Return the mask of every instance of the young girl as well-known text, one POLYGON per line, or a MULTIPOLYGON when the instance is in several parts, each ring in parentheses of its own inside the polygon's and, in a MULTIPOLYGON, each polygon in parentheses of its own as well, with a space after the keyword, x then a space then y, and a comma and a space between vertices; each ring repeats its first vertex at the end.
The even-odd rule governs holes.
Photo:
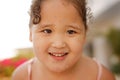
POLYGON ((35 56, 35 58, 34 58, 22 65, 18 68, 15 71, 13 75, 12 80, 115 80, 113 75, 104 67, 95 60, 91 59, 87 57, 82 54, 85 41, 86 37, 87 27, 86 3, 85 0, 33 0, 31 8, 30 17, 30 40, 33 44, 33 48, 35 56))

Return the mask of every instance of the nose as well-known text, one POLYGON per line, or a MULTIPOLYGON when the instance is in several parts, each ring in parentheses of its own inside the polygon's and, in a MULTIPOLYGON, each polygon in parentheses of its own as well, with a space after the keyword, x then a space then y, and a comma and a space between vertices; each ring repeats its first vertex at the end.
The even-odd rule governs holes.
POLYGON ((52 47, 57 48, 63 48, 67 45, 63 42, 59 41, 56 41, 52 43, 52 47))
POLYGON ((53 38, 54 40, 52 42, 51 46, 55 48, 64 48, 66 45, 66 41, 65 43, 64 37, 56 36, 58 37, 53 38))

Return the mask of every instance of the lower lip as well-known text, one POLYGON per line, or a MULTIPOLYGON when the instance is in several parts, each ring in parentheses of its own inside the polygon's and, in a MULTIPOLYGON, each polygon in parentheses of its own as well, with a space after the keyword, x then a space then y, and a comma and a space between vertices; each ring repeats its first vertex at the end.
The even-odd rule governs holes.
POLYGON ((65 59, 67 55, 66 55, 59 57, 51 55, 50 55, 54 60, 61 61, 65 59))

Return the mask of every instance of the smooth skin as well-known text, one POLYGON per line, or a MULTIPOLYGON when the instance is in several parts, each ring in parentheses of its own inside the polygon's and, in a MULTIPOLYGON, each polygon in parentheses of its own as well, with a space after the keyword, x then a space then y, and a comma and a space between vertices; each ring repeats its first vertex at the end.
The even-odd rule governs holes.
MULTIPOLYGON (((70 3, 66 2, 63 0, 49 0, 42 2, 41 11, 41 20, 39 24, 35 25, 33 25, 30 29, 30 40, 33 44, 33 47, 36 58, 35 58, 33 63, 32 66, 32 80, 97 80, 98 68, 98 67, 95 61, 83 55, 83 49, 85 41, 86 36, 86 32, 85 27, 81 19, 81 17, 75 7, 70 3), (65 53, 65 52, 68 54, 64 57, 60 58, 56 58, 50 55, 50 53, 65 53)), ((17 69, 16 70, 13 75, 13 79, 11 80, 26 80, 28 79, 28 75, 27 70, 28 63, 26 63, 22 65, 17 69)), ((101 80, 115 80, 113 75, 104 67, 102 67, 102 72, 101 80)))

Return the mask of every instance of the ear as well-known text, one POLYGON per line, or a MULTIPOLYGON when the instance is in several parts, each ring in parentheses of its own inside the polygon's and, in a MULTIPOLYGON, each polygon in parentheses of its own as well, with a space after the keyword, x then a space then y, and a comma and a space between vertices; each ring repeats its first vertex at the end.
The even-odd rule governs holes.
POLYGON ((29 39, 32 43, 32 32, 30 28, 29 35, 29 39))
POLYGON ((85 33, 83 40, 84 38, 83 42, 85 45, 86 41, 86 35, 85 33))

